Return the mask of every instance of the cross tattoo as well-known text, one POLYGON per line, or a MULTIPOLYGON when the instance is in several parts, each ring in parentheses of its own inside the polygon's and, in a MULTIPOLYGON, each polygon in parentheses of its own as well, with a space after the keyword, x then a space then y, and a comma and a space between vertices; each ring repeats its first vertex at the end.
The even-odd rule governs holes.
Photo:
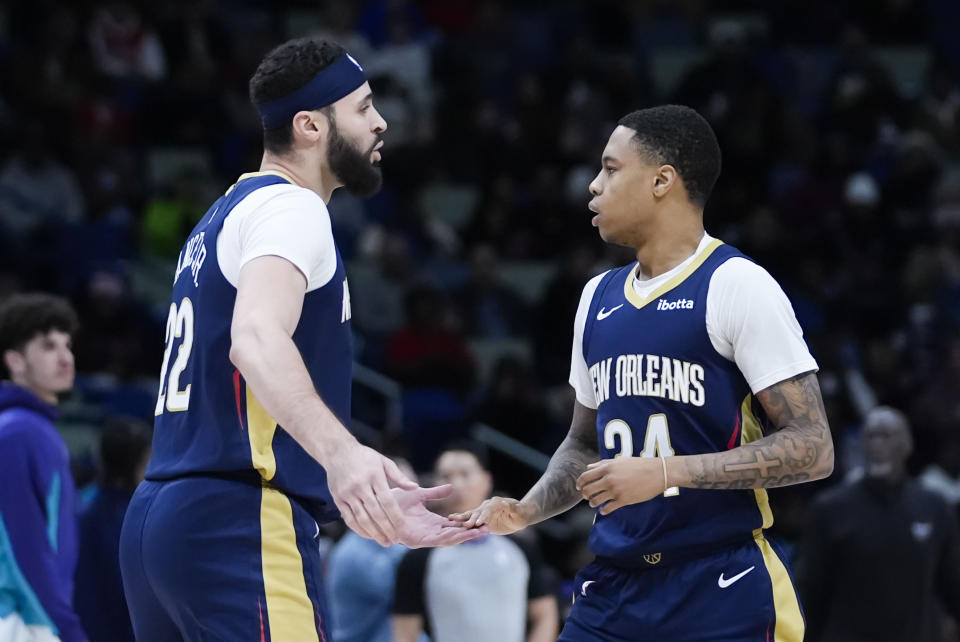
POLYGON ((725 472, 730 472, 754 470, 760 469, 760 478, 767 477, 771 468, 777 468, 782 466, 782 461, 778 458, 770 459, 766 459, 762 452, 756 452, 756 461, 742 464, 726 464, 724 467, 725 472))

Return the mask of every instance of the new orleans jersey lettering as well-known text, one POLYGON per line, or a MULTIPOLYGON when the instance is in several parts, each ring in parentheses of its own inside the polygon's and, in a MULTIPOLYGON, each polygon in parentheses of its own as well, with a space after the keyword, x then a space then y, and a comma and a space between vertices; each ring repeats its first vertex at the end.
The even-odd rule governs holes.
POLYGON ((643 396, 660 398, 700 407, 706 403, 703 365, 661 355, 639 354, 620 354, 616 358, 610 357, 592 365, 589 370, 598 405, 608 400, 612 391, 619 397, 643 396), (615 381, 611 389, 611 376, 615 381))

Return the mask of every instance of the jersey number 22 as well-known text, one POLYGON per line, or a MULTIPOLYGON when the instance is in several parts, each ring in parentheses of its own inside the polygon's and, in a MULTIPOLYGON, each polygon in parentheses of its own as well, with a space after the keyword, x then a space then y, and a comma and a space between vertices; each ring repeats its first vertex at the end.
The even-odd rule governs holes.
POLYGON ((160 378, 160 388, 154 416, 162 415, 164 408, 170 412, 181 412, 187 410, 189 404, 191 388, 191 384, 180 390, 180 378, 188 363, 194 340, 194 310, 191 300, 185 296, 178 307, 176 303, 171 303, 166 325, 166 344, 160 378), (167 376, 170 359, 175 339, 181 339, 176 358, 167 376))

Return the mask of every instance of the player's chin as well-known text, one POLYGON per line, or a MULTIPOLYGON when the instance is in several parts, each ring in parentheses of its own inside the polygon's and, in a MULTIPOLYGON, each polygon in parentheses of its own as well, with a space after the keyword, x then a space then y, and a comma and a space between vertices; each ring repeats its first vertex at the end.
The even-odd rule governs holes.
POLYGON ((66 392, 72 389, 74 385, 75 376, 73 372, 57 376, 51 383, 51 391, 58 394, 66 392))
POLYGON ((616 239, 615 234, 612 233, 610 229, 602 225, 597 226, 598 233, 600 237, 604 242, 609 243, 616 243, 616 239))

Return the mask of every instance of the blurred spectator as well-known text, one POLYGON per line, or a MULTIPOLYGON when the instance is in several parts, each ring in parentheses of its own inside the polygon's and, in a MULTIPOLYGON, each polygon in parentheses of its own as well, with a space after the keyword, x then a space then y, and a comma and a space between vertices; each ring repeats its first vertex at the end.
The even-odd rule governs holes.
MULTIPOLYGON (((532 545, 517 539, 488 535, 469 544, 445 549, 418 549, 405 554, 397 573, 393 622, 394 642, 414 642, 425 629, 434 642, 553 642, 558 635, 558 606, 539 556, 532 545)), ((444 513, 465 511, 477 506, 490 495, 493 487, 484 452, 474 444, 461 442, 448 445, 436 462, 434 471, 436 483, 453 485, 455 493, 438 508, 444 513)))
POLYGON ((380 233, 382 238, 376 269, 358 278, 351 278, 351 286, 356 292, 352 299, 352 321, 364 333, 382 341, 379 347, 382 353, 382 342, 388 336, 400 329, 404 321, 404 302, 409 291, 419 281, 417 267, 410 253, 409 244, 405 237, 396 234, 380 233))
POLYGON ((174 181, 168 193, 160 194, 148 204, 144 213, 142 228, 142 248, 145 255, 174 261, 182 248, 184 240, 206 211, 206 206, 201 193, 202 179, 197 170, 184 170, 174 181))
POLYGON ((456 292, 454 299, 464 318, 466 335, 473 337, 496 338, 522 335, 526 333, 528 312, 522 299, 500 281, 498 259, 493 246, 482 244, 476 246, 471 253, 469 280, 456 292))
POLYGON ((537 372, 543 382, 549 385, 566 384, 570 365, 569 355, 561 347, 573 344, 573 320, 576 313, 582 288, 592 275, 592 254, 588 247, 581 246, 565 254, 561 261, 560 271, 548 285, 535 313, 533 340, 537 372))
MULTIPOLYGON (((392 642, 390 616, 393 603, 397 567, 408 549, 399 543, 386 548, 349 530, 333 548, 329 558, 326 584, 331 621, 332 638, 338 642, 392 642)), ((393 458, 405 476, 416 480, 415 474, 409 463, 402 459, 393 458)))
POLYGON ((938 450, 935 460, 924 468, 921 476, 921 480, 925 488, 939 494, 956 509, 960 508, 960 438, 954 435, 944 439, 938 450))
POLYGON ((63 299, 44 294, 13 295, 0 304, 0 400, 0 588, 0 640, 61 640, 65 642, 82 642, 87 639, 73 606, 75 570, 78 550, 74 487, 66 447, 54 424, 59 417, 58 395, 73 388, 74 363, 70 339, 77 326, 76 314, 63 299))
POLYGON ((862 434, 865 463, 862 480, 826 492, 814 502, 801 551, 797 578, 806 614, 808 639, 812 642, 908 642, 939 642, 937 599, 955 619, 960 619, 960 536, 956 518, 945 501, 908 477, 905 464, 912 451, 912 438, 907 420, 901 412, 888 407, 878 407, 867 413, 862 434))
POLYGON ((473 385, 475 370, 474 358, 443 295, 434 288, 423 286, 410 291, 405 300, 405 325, 389 339, 386 350, 386 372, 403 384, 403 424, 404 434, 410 448, 411 462, 417 471, 426 470, 445 442, 465 436, 468 425, 467 400, 473 385))
POLYGON ((79 523, 80 552, 76 574, 75 607, 91 642, 134 642, 134 637, 122 585, 119 563, 119 538, 124 515, 135 488, 143 478, 150 451, 151 431, 148 426, 136 421, 115 419, 106 424, 101 435, 99 449, 100 475, 86 506, 81 508, 79 523))
POLYGON ((422 286, 409 291, 405 300, 405 325, 390 338, 386 352, 386 364, 388 372, 409 388, 434 387, 454 392, 466 393, 472 384, 474 375, 474 359, 452 314, 449 304, 440 292, 430 287, 422 286))
POLYGON ((166 62, 164 52, 160 41, 156 34, 144 25, 142 17, 133 6, 122 2, 112 2, 96 10, 89 26, 88 36, 92 52, 100 72, 109 77, 121 79, 131 78, 133 79, 160 80, 166 73, 166 62))
POLYGON ((162 353, 163 343, 163 330, 158 322, 149 317, 149 312, 130 294, 128 278, 119 268, 102 268, 91 272, 79 298, 78 308, 84 321, 79 333, 77 357, 85 372, 92 372, 111 375, 122 382, 141 375, 154 377, 157 373, 156 366, 162 353))
POLYGON ((77 222, 82 218, 84 210, 84 200, 73 171, 56 159, 50 145, 48 135, 40 121, 31 120, 25 123, 19 137, 20 141, 18 153, 11 157, 0 170, 0 224, 4 235, 11 235, 22 242, 43 225, 54 226, 69 222, 77 222))
MULTIPOLYGON (((544 395, 531 368, 517 358, 508 356, 502 358, 495 364, 492 377, 475 410, 476 419, 541 452, 552 452, 556 446, 556 435, 561 433, 561 429, 551 424, 550 417, 544 402, 544 395)), ((525 493, 539 478, 538 472, 525 467, 518 467, 512 457, 491 457, 490 469, 496 478, 501 489, 515 495, 525 493)))

